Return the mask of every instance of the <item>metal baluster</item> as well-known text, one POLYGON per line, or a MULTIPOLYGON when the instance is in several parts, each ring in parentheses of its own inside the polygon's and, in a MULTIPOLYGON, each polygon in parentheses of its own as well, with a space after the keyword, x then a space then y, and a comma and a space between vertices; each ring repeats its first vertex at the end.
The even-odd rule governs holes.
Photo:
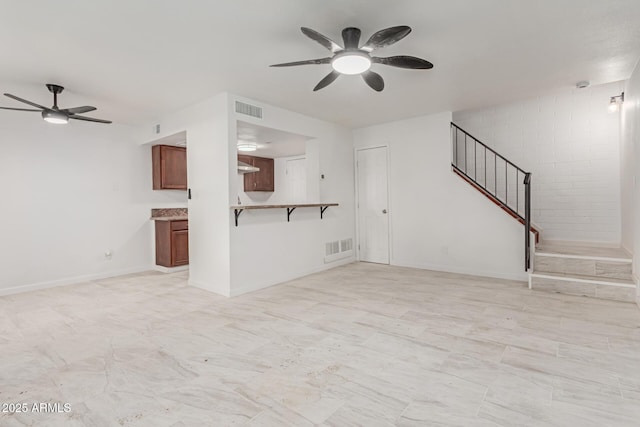
POLYGON ((530 245, 531 211, 531 205, 530 207, 531 199, 530 187, 531 177, 531 173, 525 173, 524 186, 525 184, 525 216, 524 220, 525 224, 525 271, 529 271, 531 265, 530 262, 531 253, 530 250, 530 245))
POLYGON ((505 204, 508 208, 508 165, 505 159, 505 204))
POLYGON ((495 151, 494 154, 494 195, 497 199, 498 198, 497 193, 497 156, 495 151))
POLYGON ((458 164, 458 132, 459 132, 457 128, 454 129, 455 133, 455 141, 454 150, 455 156, 454 164, 457 168, 458 164))
POLYGON ((474 181, 478 182, 477 181, 477 142, 474 138, 474 181))
POLYGON ((519 216, 519 179, 518 181, 519 175, 519 171, 517 168, 516 170, 516 212, 519 216))
POLYGON ((467 174, 467 136, 465 132, 465 141, 464 139, 465 147, 465 174, 467 174))
POLYGON ((484 183, 485 189, 488 189, 487 180, 487 157, 486 152, 487 154, 487 149, 485 146, 484 151, 484 183))

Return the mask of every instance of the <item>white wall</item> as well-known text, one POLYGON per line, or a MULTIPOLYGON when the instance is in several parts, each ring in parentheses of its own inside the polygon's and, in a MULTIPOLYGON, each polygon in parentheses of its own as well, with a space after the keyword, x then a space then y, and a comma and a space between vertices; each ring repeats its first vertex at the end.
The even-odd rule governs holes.
POLYGON ((542 96, 496 107, 453 113, 454 122, 525 170, 532 172, 532 221, 543 228, 542 240, 586 241, 619 244, 621 239, 619 114, 609 114, 608 107, 610 97, 621 93, 623 85, 619 82, 582 89, 566 89, 542 96))
MULTIPOLYGON (((622 110, 622 160, 621 164, 622 186, 622 223, 623 245, 633 253, 633 267, 635 279, 638 284, 640 263, 640 223, 637 219, 640 214, 640 188, 637 184, 637 176, 640 169, 640 66, 637 65, 632 75, 625 85, 625 100, 622 110)), ((638 286, 637 301, 640 306, 640 282, 638 286)))
POLYGON ((527 278, 524 268, 524 228, 451 171, 450 127, 451 113, 446 112, 438 114, 358 129, 354 133, 355 149, 387 145, 389 152, 389 181, 391 252, 390 263, 396 265, 522 280, 527 278))
POLYGON ((152 236, 154 224, 149 220, 151 208, 186 206, 185 192, 158 192, 152 190, 151 148, 137 144, 137 129, 115 124, 107 125, 72 121, 66 125, 52 125, 45 122, 36 114, 2 111, 0 115, 0 138, 3 142, 0 158, 0 181, 4 186, 0 221, 3 225, 0 253, 0 294, 4 294, 72 283, 150 269, 153 264, 152 236), (103 254, 108 250, 113 253, 110 261, 103 254))
POLYGON ((236 170, 236 150, 229 151, 230 136, 230 127, 228 109, 228 95, 224 93, 176 112, 171 113, 153 123, 160 123, 162 132, 156 135, 150 131, 154 128, 151 124, 145 127, 149 130, 146 140, 156 139, 184 131, 187 135, 188 185, 192 192, 192 199, 188 201, 189 215, 189 284, 197 287, 228 296, 230 291, 229 244, 229 193, 230 165, 233 165, 233 174, 236 170))
MULTIPOLYGON (((250 100, 231 96, 235 99, 263 107, 264 118, 260 120, 234 113, 232 98, 229 105, 234 121, 238 119, 263 126, 316 138, 306 144, 308 180, 307 203, 336 202, 341 206, 329 208, 321 221, 319 208, 298 208, 291 214, 291 221, 287 222, 285 209, 245 211, 240 215, 238 228, 234 226, 233 210, 228 209, 228 222, 231 226, 231 294, 236 295, 333 267, 339 263, 352 261, 353 257, 329 264, 324 264, 325 242, 354 237, 354 184, 352 134, 348 129, 296 113, 250 100), (321 174, 325 175, 324 179, 319 178, 321 174)), ((234 165, 230 181, 228 205, 236 205, 239 188, 234 165)), ((230 149, 235 150, 235 140, 231 140, 230 149)), ((230 158, 230 164, 235 165, 235 158, 230 158)), ((229 134, 236 135, 235 129, 231 129, 229 134)))
MULTIPOLYGON (((640 200, 635 183, 637 172, 640 165, 640 68, 637 65, 631 77, 625 84, 625 101, 621 110, 621 171, 622 245, 633 254, 635 248, 640 248, 640 227, 635 220, 640 200)), ((638 258, 634 264, 638 265, 638 258)))

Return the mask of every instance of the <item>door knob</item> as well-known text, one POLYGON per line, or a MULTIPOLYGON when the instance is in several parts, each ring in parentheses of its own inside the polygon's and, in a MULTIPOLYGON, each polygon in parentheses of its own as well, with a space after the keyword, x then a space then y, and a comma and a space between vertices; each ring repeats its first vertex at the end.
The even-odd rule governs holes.
POLYGON ((384 208, 382 211, 383 214, 386 214, 387 212, 386 208, 385 210, 384 208))

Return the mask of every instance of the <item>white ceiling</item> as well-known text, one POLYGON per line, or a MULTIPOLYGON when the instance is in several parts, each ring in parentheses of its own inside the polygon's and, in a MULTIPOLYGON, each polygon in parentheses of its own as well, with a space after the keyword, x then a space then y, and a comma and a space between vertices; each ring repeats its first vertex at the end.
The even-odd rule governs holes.
POLYGON ((304 155, 306 151, 306 141, 313 138, 253 124, 241 121, 237 121, 237 141, 254 142, 257 144, 257 150, 253 152, 248 152, 245 154, 273 158, 304 155))
MULTIPOLYGON (((573 85, 581 79, 597 84, 628 79, 640 55, 640 0, 406 0, 393 2, 376 0, 268 0, 219 1, 201 0, 165 1, 152 0, 66 1, 35 0, 23 1, 2 0, 0 11, 0 45, 1 49, 0 90, 37 101, 50 103, 50 95, 43 86, 46 82, 59 83, 67 88, 60 101, 64 108, 76 102, 95 104, 100 110, 89 115, 132 124, 141 123, 219 93, 226 91, 327 120, 355 127, 446 110, 455 111, 506 102, 573 85), (436 64, 434 70, 404 70, 375 64, 373 69, 385 77, 386 87, 382 93, 373 92, 358 76, 341 76, 334 84, 314 94, 311 88, 331 70, 329 65, 269 69, 268 64, 328 56, 328 51, 302 34, 299 27, 308 26, 340 42, 340 30, 347 26, 361 27, 364 41, 376 30, 395 25, 410 25, 414 32, 397 44, 375 52, 381 56, 404 54, 422 57, 436 64)), ((0 105, 18 106, 7 98, 0 105)))

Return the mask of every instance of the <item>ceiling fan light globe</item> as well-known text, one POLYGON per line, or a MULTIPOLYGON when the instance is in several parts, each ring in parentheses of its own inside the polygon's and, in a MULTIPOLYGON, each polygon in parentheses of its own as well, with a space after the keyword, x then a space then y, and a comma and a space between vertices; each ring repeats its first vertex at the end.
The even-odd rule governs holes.
POLYGON ((370 57, 365 52, 359 51, 349 51, 341 53, 335 55, 331 62, 332 68, 339 73, 349 75, 355 75, 360 74, 370 69, 372 62, 370 57))
POLYGON ((69 120, 67 115, 59 111, 43 111, 42 114, 43 119, 49 123, 56 124, 67 124, 69 120))

